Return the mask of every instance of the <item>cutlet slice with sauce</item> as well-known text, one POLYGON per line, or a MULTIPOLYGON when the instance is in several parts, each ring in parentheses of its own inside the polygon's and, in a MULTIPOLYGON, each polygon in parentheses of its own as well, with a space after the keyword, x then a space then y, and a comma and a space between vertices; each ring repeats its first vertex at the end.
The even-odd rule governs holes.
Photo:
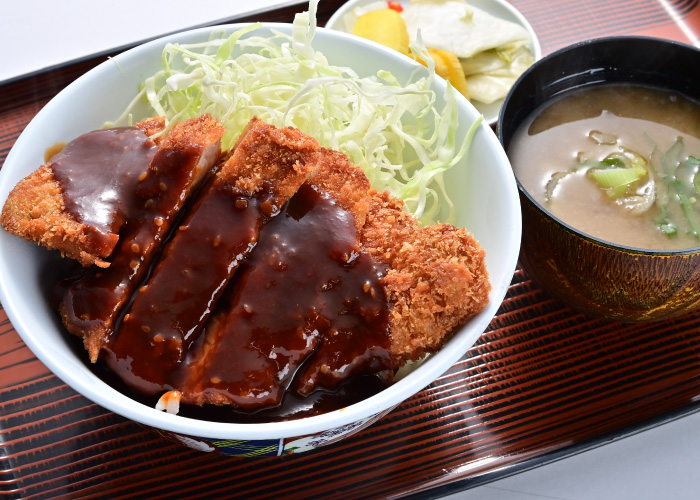
POLYGON ((369 183, 363 172, 349 163, 346 156, 333 151, 324 151, 318 168, 300 188, 280 215, 262 229, 258 244, 241 266, 222 303, 205 328, 205 332, 194 345, 180 371, 181 382, 177 384, 186 403, 228 405, 249 411, 277 406, 298 368, 317 347, 320 340, 338 330, 351 330, 359 333, 376 330, 385 337, 386 313, 380 300, 364 292, 367 282, 376 287, 383 271, 367 256, 359 253, 359 228, 363 225, 368 206, 369 183))
POLYGON ((105 349, 107 363, 126 383, 143 393, 158 394, 170 386, 170 376, 178 367, 241 261, 247 257, 256 245, 261 228, 272 219, 295 192, 318 163, 320 151, 317 141, 292 128, 276 128, 255 118, 249 124, 238 141, 231 155, 207 184, 166 246, 147 283, 140 288, 110 343, 105 349))
POLYGON ((17 184, 6 200, 0 219, 0 223, 8 232, 51 249, 57 249, 66 257, 76 259, 84 266, 108 267, 109 263, 105 260, 113 251, 118 241, 118 232, 128 216, 128 207, 123 202, 135 189, 139 174, 145 171, 157 150, 156 143, 149 137, 162 132, 165 121, 156 118, 130 127, 98 130, 82 135, 69 143, 42 166, 17 184))
POLYGON ((386 301, 389 313, 386 326, 387 336, 371 335, 364 331, 341 330, 325 337, 319 347, 305 364, 295 380, 296 391, 302 395, 308 395, 316 389, 332 390, 355 374, 376 374, 391 379, 392 371, 411 361, 418 360, 426 354, 438 350, 454 330, 486 306, 490 289, 483 250, 466 231, 447 224, 421 226, 416 218, 403 210, 403 203, 386 192, 372 191, 368 197, 369 208, 361 233, 361 251, 387 267, 378 285, 366 285, 365 291, 386 301))
MULTIPOLYGON (((174 124, 160 140, 151 158, 140 171, 129 171, 128 182, 136 181, 132 191, 119 193, 121 203, 128 207, 126 222, 119 235, 119 240, 109 259, 109 267, 105 269, 92 267, 61 285, 62 295, 58 307, 67 331, 83 338, 91 360, 96 361, 101 349, 108 341, 119 313, 145 275, 154 256, 178 212, 195 189, 220 157, 220 141, 225 129, 218 120, 206 115, 174 124)), ((157 121, 148 120, 147 130, 158 129, 157 121)), ((124 177, 119 169, 112 172, 117 182, 124 177)))
POLYGON ((338 152, 326 151, 318 169, 292 198, 282 214, 263 229, 256 248, 242 265, 223 302, 182 364, 175 384, 184 403, 230 405, 248 412, 279 406, 286 391, 291 390, 304 397, 317 390, 334 390, 357 375, 377 375, 389 381, 395 369, 440 348, 455 328, 486 305, 490 288, 484 262, 484 252, 465 230, 442 224, 422 228, 413 216, 403 211, 401 201, 371 189, 364 173, 338 152))

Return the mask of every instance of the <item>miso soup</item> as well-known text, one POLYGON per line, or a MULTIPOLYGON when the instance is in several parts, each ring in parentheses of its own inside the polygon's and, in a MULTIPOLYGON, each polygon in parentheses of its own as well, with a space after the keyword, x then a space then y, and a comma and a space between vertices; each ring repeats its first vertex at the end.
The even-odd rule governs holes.
POLYGON ((531 196, 556 217, 583 232, 600 239, 625 246, 658 250, 700 247, 700 106, 678 94, 645 87, 615 84, 596 86, 570 92, 535 112, 515 133, 508 152, 516 177, 531 196))

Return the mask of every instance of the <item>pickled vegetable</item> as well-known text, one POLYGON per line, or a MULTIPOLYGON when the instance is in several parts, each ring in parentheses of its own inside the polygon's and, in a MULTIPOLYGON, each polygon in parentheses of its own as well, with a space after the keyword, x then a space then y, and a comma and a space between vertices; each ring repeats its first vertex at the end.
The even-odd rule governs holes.
POLYGON ((409 36, 405 21, 397 11, 390 8, 367 12, 360 16, 356 21, 353 30, 353 34, 376 42, 398 51, 409 56, 409 36))
MULTIPOLYGON (((428 52, 435 62, 435 72, 448 81, 461 93, 468 99, 470 96, 465 75, 458 57, 450 51, 437 49, 427 48, 428 52)), ((422 60, 418 62, 425 64, 422 60)))

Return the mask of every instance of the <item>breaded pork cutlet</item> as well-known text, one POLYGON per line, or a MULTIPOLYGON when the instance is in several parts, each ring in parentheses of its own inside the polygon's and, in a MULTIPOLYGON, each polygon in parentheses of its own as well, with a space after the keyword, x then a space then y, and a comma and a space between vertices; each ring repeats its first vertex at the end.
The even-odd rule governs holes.
POLYGON ((197 337, 228 282, 236 271, 240 262, 247 257, 256 244, 261 228, 275 216, 316 166, 320 155, 320 148, 315 140, 292 128, 279 129, 254 117, 243 132, 230 156, 207 184, 190 209, 189 213, 165 247, 147 283, 140 288, 106 350, 107 364, 128 383, 144 392, 159 393, 170 385, 170 375, 178 368, 190 345, 197 337))
POLYGON ((325 150, 318 167, 292 198, 284 212, 261 231, 258 244, 245 261, 219 307, 181 365, 173 383, 184 403, 227 405, 250 411, 278 406, 289 387, 303 397, 319 389, 332 390, 356 375, 384 373, 387 377, 408 360, 415 360, 439 348, 452 331, 487 303, 489 286, 484 261, 484 252, 466 232, 444 224, 422 228, 413 216, 404 212, 400 201, 371 189, 366 176, 341 153, 325 150))
MULTIPOLYGON (((363 225, 368 206, 369 183, 362 170, 351 165, 345 155, 334 151, 324 150, 317 168, 292 198, 282 213, 261 230, 258 244, 241 266, 224 301, 205 328, 205 332, 194 345, 180 371, 178 387, 185 403, 228 405, 247 410, 277 406, 299 367, 317 347, 319 340, 338 330, 360 331, 371 314, 349 303, 356 296, 372 300, 363 288, 369 273, 352 273, 359 270, 359 228, 363 225)), ((376 271, 373 279, 380 279, 376 271)))
MULTIPOLYGON (((208 115, 199 117, 174 124, 159 141, 156 151, 146 169, 139 173, 136 185, 132 192, 123 194, 122 202, 130 206, 129 217, 120 234, 118 243, 109 259, 110 266, 106 269, 91 267, 79 276, 62 284, 62 298, 57 306, 68 331, 83 338, 91 360, 96 361, 100 351, 110 338, 115 322, 134 289, 142 280, 178 212, 220 157, 220 140, 225 130, 220 122, 208 115)), ((149 121, 149 131, 155 122, 149 121)), ((114 172, 114 177, 119 180, 118 172, 114 172)))
POLYGON ((163 133, 166 127, 166 121, 164 117, 157 116, 149 118, 138 123, 135 126, 140 129, 153 140, 156 145, 160 144, 163 138, 163 133))
POLYGON ((366 217, 369 210, 369 204, 370 198, 369 194, 371 186, 369 180, 362 169, 351 164, 347 156, 340 152, 324 148, 319 166, 309 177, 308 182, 317 190, 330 194, 339 205, 352 214, 355 226, 358 231, 365 225, 366 217))
MULTIPOLYGON (((482 310, 487 305, 490 288, 483 250, 466 231, 447 224, 421 226, 416 218, 403 210, 403 203, 386 192, 378 192, 368 187, 359 188, 351 183, 350 193, 362 192, 362 202, 349 207, 363 223, 359 226, 360 250, 385 266, 378 286, 368 286, 367 291, 386 303, 388 313, 385 339, 367 331, 342 331, 326 337, 305 363, 295 379, 295 390, 306 396, 318 388, 331 390, 354 374, 389 372, 402 366, 406 361, 417 360, 441 347, 450 334, 468 318, 482 310)), ((348 197, 346 186, 325 184, 326 189, 342 199, 348 197)), ((338 180, 351 173, 349 165, 338 165, 338 180)))
POLYGON ((418 360, 428 353, 438 350, 454 330, 468 318, 482 310, 487 305, 490 288, 483 250, 466 231, 447 224, 421 226, 416 218, 403 210, 403 203, 389 194, 372 189, 366 195, 367 213, 360 233, 361 249, 387 267, 377 287, 370 287, 370 292, 382 295, 388 306, 387 333, 386 344, 379 343, 380 337, 344 331, 325 339, 306 363, 294 382, 298 393, 306 396, 318 388, 333 389, 355 373, 384 373, 390 377, 390 373, 410 360, 418 360))
POLYGON ((371 199, 367 220, 361 234, 362 249, 390 267, 383 282, 391 307, 390 333, 391 341, 391 354, 397 367, 409 360, 415 360, 440 348, 450 333, 469 317, 479 312, 486 306, 491 288, 485 263, 485 252, 467 231, 444 223, 421 227, 415 218, 403 210, 403 203, 386 192, 374 193, 371 199))
POLYGON ((135 187, 136 177, 129 173, 145 171, 156 150, 155 142, 148 138, 164 129, 164 120, 149 120, 136 125, 135 129, 111 129, 92 132, 84 135, 68 144, 41 167, 19 182, 10 193, 3 208, 0 223, 8 232, 51 249, 59 250, 64 256, 78 260, 84 266, 96 265, 100 267, 108 267, 109 263, 105 260, 112 252, 118 240, 118 232, 125 219, 107 189, 113 189, 119 193, 124 193, 135 187), (116 171, 125 172, 119 186, 114 186, 109 177, 116 171), (74 177, 71 173, 74 163, 85 158, 80 174, 74 177), (101 157, 90 157, 90 151, 97 146, 101 146, 101 157), (123 151, 122 144, 128 144, 128 151, 123 151), (88 206, 82 205, 83 200, 88 200, 88 206))
MULTIPOLYGON (((136 184, 121 194, 110 228, 99 235, 119 234, 109 256, 93 258, 85 248, 67 246, 64 253, 109 268, 90 266, 63 284, 59 310, 67 330, 81 337, 93 363, 104 351, 107 364, 130 386, 148 395, 175 390, 185 403, 229 405, 249 412, 278 406, 287 390, 305 396, 317 390, 333 390, 351 377, 368 374, 391 374, 403 364, 440 348, 453 331, 486 306, 490 289, 483 250, 465 230, 442 224, 424 227, 390 194, 372 189, 366 176, 341 153, 319 148, 317 142, 293 129, 278 129, 253 119, 232 151, 212 170, 221 155, 219 144, 224 126, 206 116, 175 125, 166 133, 162 119, 149 120, 128 132, 148 161, 124 170, 136 184), (197 197, 182 210, 194 191, 197 197)), ((26 192, 37 186, 39 199, 59 199, 67 192, 56 176, 61 156, 19 190, 26 192), (58 186, 40 186, 38 181, 50 173, 58 186)), ((119 130, 116 137, 106 135, 109 148, 119 150, 119 130)), ((31 210, 27 207, 9 210, 14 215, 31 210)), ((72 213, 65 201, 58 212, 72 213)), ((111 173, 119 182, 121 169, 111 173)), ((53 213, 54 208, 41 208, 42 213, 53 213)), ((97 201, 87 197, 84 206, 97 201)))
POLYGON ((218 175, 222 181, 231 185, 247 196, 252 196, 261 191, 268 185, 272 196, 270 200, 272 210, 277 210, 295 193, 303 181, 316 167, 320 157, 321 150, 316 140, 302 133, 293 127, 277 128, 255 117, 249 123, 239 138, 232 154, 222 166, 218 175))

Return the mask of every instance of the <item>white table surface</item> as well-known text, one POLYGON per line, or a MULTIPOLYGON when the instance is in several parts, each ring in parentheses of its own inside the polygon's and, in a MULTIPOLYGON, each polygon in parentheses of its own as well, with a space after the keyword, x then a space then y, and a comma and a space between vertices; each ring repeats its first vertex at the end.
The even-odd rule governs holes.
MULTIPOLYGON (((28 74, 192 27, 206 25, 278 6, 308 3, 304 0, 199 0, 195 2, 180 0, 70 0, 63 2, 52 0, 23 0, 4 7, 0 16, 0 46, 4 47, 0 75, 0 83, 28 74)), ((444 497, 448 500, 529 500, 538 499, 579 500, 683 500, 700 499, 700 412, 589 451, 462 492, 444 497)))
POLYGON ((551 463, 458 493, 443 497, 444 500, 537 500, 695 500, 700 499, 700 412, 690 415, 561 460, 551 463))
POLYGON ((0 83, 55 66, 105 53, 116 48, 124 48, 137 43, 189 28, 212 24, 279 6, 300 4, 300 10, 306 10, 309 1, 301 0, 67 0, 22 0, 10 3, 4 3, 0 9, 0 45, 3 49, 0 65, 0 83))

